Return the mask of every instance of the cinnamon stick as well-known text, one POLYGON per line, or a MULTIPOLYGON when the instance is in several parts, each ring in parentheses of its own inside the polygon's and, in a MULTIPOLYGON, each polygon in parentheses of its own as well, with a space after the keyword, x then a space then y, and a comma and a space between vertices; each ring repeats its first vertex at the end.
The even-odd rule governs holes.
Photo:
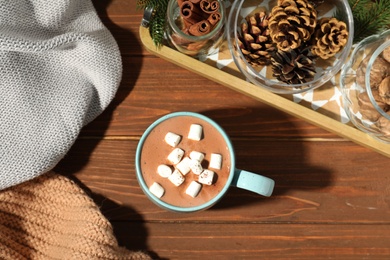
POLYGON ((180 8, 180 13, 183 19, 185 27, 182 31, 187 34, 194 36, 201 36, 210 33, 216 25, 221 19, 221 15, 219 12, 219 2, 215 0, 177 0, 180 8))
POLYGON ((201 0, 200 3, 200 7, 202 10, 204 12, 208 14, 214 13, 215 12, 219 10, 219 2, 215 0, 211 1, 207 0, 201 0))
POLYGON ((194 5, 191 1, 185 1, 181 4, 180 8, 180 12, 183 19, 187 27, 198 22, 203 19, 202 12, 198 5, 194 5))
POLYGON ((217 12, 210 14, 210 15, 207 19, 208 21, 211 25, 213 28, 221 19, 221 14, 218 12, 217 12))
POLYGON ((188 31, 189 31, 190 34, 194 36, 201 36, 207 34, 211 31, 212 27, 210 23, 206 20, 204 20, 190 26, 188 31))

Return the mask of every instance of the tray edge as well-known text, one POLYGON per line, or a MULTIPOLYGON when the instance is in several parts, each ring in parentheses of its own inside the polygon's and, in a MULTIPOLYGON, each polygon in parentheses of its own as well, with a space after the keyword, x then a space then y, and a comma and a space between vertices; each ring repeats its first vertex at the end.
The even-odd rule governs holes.
POLYGON ((250 97, 293 116, 304 120, 310 123, 358 144, 362 146, 373 150, 385 156, 390 157, 390 146, 377 140, 369 135, 355 128, 342 123, 336 120, 305 107, 287 99, 234 76, 170 48, 166 46, 156 47, 151 39, 148 28, 140 26, 139 34, 142 42, 147 51, 152 54, 204 77, 250 97), (207 66, 206 71, 203 67, 207 66))

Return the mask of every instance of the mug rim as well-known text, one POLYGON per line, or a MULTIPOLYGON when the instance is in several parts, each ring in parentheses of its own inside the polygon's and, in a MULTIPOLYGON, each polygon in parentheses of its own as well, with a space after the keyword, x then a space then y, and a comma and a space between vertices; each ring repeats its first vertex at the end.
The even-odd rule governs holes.
POLYGON ((165 115, 159 118, 150 125, 145 131, 142 135, 136 149, 135 166, 136 170, 136 174, 137 180, 142 190, 149 199, 157 205, 163 208, 176 212, 194 212, 203 210, 209 208, 215 204, 224 196, 231 185, 234 176, 235 168, 235 155, 231 141, 229 137, 220 125, 208 117, 198 113, 194 112, 189 112, 181 111, 179 112, 173 112, 165 115), (161 200, 151 193, 142 175, 141 165, 140 163, 142 147, 146 139, 152 130, 158 125, 162 122, 168 119, 180 116, 188 116, 198 118, 205 121, 213 126, 221 134, 224 139, 229 150, 230 158, 230 169, 229 176, 225 184, 220 192, 213 198, 205 203, 197 206, 189 207, 181 207, 170 204, 161 200))

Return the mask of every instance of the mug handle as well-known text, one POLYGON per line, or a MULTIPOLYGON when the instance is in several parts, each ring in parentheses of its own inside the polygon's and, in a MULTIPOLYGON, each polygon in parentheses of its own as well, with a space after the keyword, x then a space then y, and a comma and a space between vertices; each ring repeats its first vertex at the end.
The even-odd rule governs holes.
POLYGON ((275 184, 274 180, 271 179, 267 177, 254 173, 239 169, 235 169, 234 176, 231 185, 240 188, 268 197, 272 194, 275 184))

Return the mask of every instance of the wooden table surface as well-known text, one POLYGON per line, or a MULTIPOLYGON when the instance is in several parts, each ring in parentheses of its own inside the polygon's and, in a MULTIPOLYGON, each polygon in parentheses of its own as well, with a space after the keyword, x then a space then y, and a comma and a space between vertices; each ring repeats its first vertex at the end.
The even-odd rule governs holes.
POLYGON ((390 259, 390 159, 384 156, 294 117, 170 63, 147 52, 140 41, 139 28, 143 13, 136 8, 136 0, 95 0, 94 4, 103 22, 109 29, 119 44, 123 61, 123 78, 115 99, 104 113, 85 128, 71 150, 55 170, 60 173, 76 178, 98 203, 103 213, 111 222, 120 244, 130 249, 149 251, 155 259, 324 259, 390 259), (140 188, 135 177, 135 149, 142 133, 153 121, 163 115, 175 111, 189 111, 198 112, 208 116, 220 124, 231 137, 237 156, 237 167, 269 176, 276 181, 273 197, 266 198, 232 187, 223 199, 211 209, 193 214, 179 214, 162 210, 149 201, 140 188))

